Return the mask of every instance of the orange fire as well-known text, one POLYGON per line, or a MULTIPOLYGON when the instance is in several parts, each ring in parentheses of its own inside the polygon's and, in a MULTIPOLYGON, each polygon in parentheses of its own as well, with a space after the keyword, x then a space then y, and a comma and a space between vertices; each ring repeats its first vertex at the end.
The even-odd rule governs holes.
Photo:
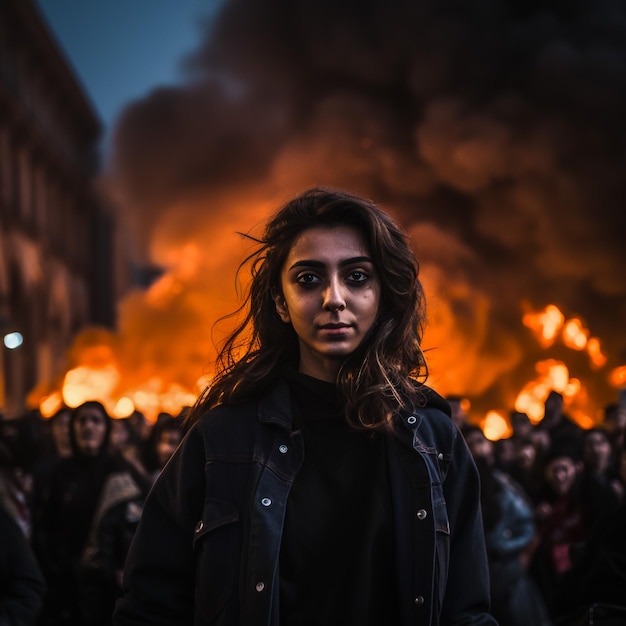
POLYGON ((544 403, 549 393, 553 390, 563 394, 564 404, 573 419, 583 428, 589 428, 596 422, 581 406, 586 404, 587 396, 586 390, 579 379, 570 378, 568 367, 561 361, 549 359, 536 363, 536 370, 538 375, 536 379, 527 383, 520 392, 515 402, 515 410, 526 413, 531 421, 535 424, 541 421, 544 416, 544 403))
MULTIPOLYGON (((535 367, 537 374, 536 378, 526 383, 517 395, 514 405, 515 410, 526 413, 534 424, 540 422, 544 415, 544 402, 552 389, 563 394, 565 408, 570 416, 583 428, 590 428, 600 419, 600 415, 591 411, 588 391, 579 379, 570 377, 569 367, 561 360, 553 359, 545 359, 537 363, 535 367)), ((554 304, 550 304, 541 311, 531 311, 527 305, 522 320, 524 325, 530 329, 542 348, 547 349, 553 346, 560 337, 564 346, 574 351, 585 351, 588 356, 591 369, 597 370, 607 366, 608 358, 602 349, 600 339, 592 336, 589 330, 581 319, 575 317, 567 319, 563 312, 554 304)), ((509 436, 510 432, 507 418, 501 412, 489 411, 483 422, 484 432, 491 440, 509 436)), ((626 387, 626 365, 613 370, 609 377, 610 386, 617 389, 626 387)))
POLYGON ((506 438, 512 435, 512 429, 506 416, 499 411, 491 410, 487 414, 481 425, 485 437, 493 441, 506 438))
POLYGON ((42 398, 39 405, 42 416, 50 417, 64 405, 73 408, 89 400, 101 401, 110 415, 115 418, 126 418, 136 411, 142 412, 153 423, 160 412, 167 412, 174 415, 178 414, 183 407, 192 405, 206 379, 199 379, 195 392, 175 383, 168 383, 159 378, 153 378, 138 388, 125 388, 121 383, 122 376, 117 367, 111 364, 100 368, 81 366, 71 369, 65 374, 60 391, 56 391, 42 398))
POLYGON ((590 332, 581 319, 575 317, 567 320, 561 310, 555 304, 551 304, 541 311, 527 311, 524 315, 522 320, 524 325, 532 330, 542 348, 550 348, 561 337, 563 344, 570 349, 587 352, 592 368, 597 369, 605 366, 608 360, 607 355, 603 352, 599 338, 590 336, 590 332))
POLYGON ((556 305, 550 304, 544 310, 537 312, 528 312, 523 315, 522 321, 525 326, 531 329, 543 348, 548 348, 556 341, 564 323, 565 317, 556 305))
POLYGON ((622 389, 626 387, 626 365, 624 365, 614 369, 611 373, 609 377, 610 384, 614 387, 622 389))
POLYGON ((562 331, 563 344, 574 350, 584 350, 587 344, 589 332, 583 325, 581 320, 577 318, 574 318, 567 321, 564 325, 562 331))
POLYGON ((607 355, 602 351, 599 338, 592 337, 587 341, 586 349, 590 359, 592 369, 599 369, 605 366, 608 361, 607 355))

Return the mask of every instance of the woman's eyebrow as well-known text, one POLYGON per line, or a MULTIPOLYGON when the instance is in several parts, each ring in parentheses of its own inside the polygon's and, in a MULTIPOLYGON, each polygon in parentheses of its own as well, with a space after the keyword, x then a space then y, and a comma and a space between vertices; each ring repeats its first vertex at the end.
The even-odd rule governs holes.
MULTIPOLYGON (((318 260, 308 260, 304 259, 295 262, 289 269, 290 270, 300 267, 324 268, 327 264, 318 260)), ((342 260, 338 263, 340 267, 361 263, 373 263, 372 259, 367 256, 358 256, 342 260)))

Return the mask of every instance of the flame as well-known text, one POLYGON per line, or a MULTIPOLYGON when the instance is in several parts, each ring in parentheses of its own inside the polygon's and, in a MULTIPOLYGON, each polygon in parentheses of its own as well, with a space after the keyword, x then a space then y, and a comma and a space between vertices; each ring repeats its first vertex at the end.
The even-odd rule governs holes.
POLYGON ((585 429, 591 428, 597 421, 591 416, 587 407, 589 403, 588 392, 579 379, 570 377, 568 369, 564 362, 553 359, 547 359, 536 364, 537 378, 527 383, 520 392, 515 402, 515 410, 526 413, 533 424, 540 422, 544 416, 544 403, 549 393, 553 390, 562 394, 564 399, 564 406, 572 419, 585 429))
POLYGON ((97 400, 106 404, 120 379, 120 375, 115 365, 108 365, 102 368, 96 368, 81 366, 70 370, 66 373, 62 390, 63 399, 66 405, 73 408, 89 400, 97 400))
POLYGON ((556 304, 551 304, 539 312, 529 311, 523 315, 523 324, 532 330, 539 342, 542 348, 549 348, 554 344, 560 335, 563 343, 567 348, 578 351, 586 351, 592 369, 600 369, 608 363, 608 357, 602 348, 600 338, 591 336, 590 331, 581 319, 576 317, 566 320, 565 316, 556 304))
POLYGON ((112 414, 114 418, 122 418, 129 417, 135 410, 135 405, 131 399, 127 397, 121 397, 115 404, 112 414))
POLYGON ((43 417, 49 418, 64 405, 72 408, 90 400, 100 401, 113 418, 126 418, 136 410, 142 412, 150 422, 154 422, 161 411, 177 415, 184 406, 193 404, 199 392, 208 380, 204 376, 186 386, 165 371, 162 376, 152 376, 144 380, 142 371, 136 376, 133 371, 134 363, 128 353, 133 348, 125 348, 121 339, 102 329, 88 329, 79 335, 69 354, 69 360, 74 363, 61 378, 56 389, 46 392, 36 388, 29 398, 31 404, 35 400, 43 417))
POLYGON ((495 410, 490 410, 487 414, 482 424, 482 429, 485 437, 493 441, 494 441, 512 436, 512 429, 507 418, 500 412, 495 410))
POLYGON ((605 366, 608 361, 608 357, 602 350, 600 340, 596 337, 591 337, 587 342, 586 350, 591 362, 591 367, 594 369, 599 369, 605 366))
POLYGON ((574 350, 584 350, 587 344, 589 333, 588 329, 585 328, 581 320, 577 318, 574 318, 567 321, 564 325, 562 331, 563 344, 574 350))
POLYGON ((537 362, 535 368, 538 375, 536 379, 527 383, 522 389, 515 400, 515 410, 526 413, 533 424, 537 424, 544 416, 544 402, 552 389, 563 394, 564 399, 573 397, 580 389, 580 380, 569 378, 569 371, 565 363, 553 359, 537 362))
POLYGON ((49 419, 64 404, 72 408, 90 400, 100 401, 113 418, 124 418, 130 416, 135 410, 142 411, 149 421, 154 422, 160 412, 165 412, 175 415, 179 413, 183 407, 192 405, 200 391, 208 381, 205 376, 199 379, 195 390, 189 390, 176 383, 169 383, 160 378, 153 378, 138 388, 124 388, 122 375, 116 367, 110 364, 100 368, 79 366, 68 371, 64 378, 61 391, 56 391, 41 399, 39 406, 42 416, 49 419))
MULTIPOLYGON (((544 417, 544 402, 551 389, 562 393, 569 414, 582 428, 591 428, 601 417, 594 420, 590 413, 588 392, 579 379, 570 377, 568 368, 562 360, 548 359, 536 363, 537 377, 523 386, 515 401, 515 410, 525 412, 535 425, 544 417)), ((598 370, 606 366, 609 360, 598 337, 592 336, 582 319, 575 317, 568 319, 556 304, 549 304, 543 310, 535 311, 525 304, 526 311, 522 318, 523 325, 530 328, 542 348, 546 349, 552 347, 560 337, 564 346, 572 350, 587 353, 591 370, 598 370)), ((616 389, 626 387, 626 365, 613 370, 609 377, 609 384, 616 389)))
POLYGON ((564 323, 565 317, 558 307, 553 304, 551 304, 541 311, 535 312, 528 312, 523 316, 522 321, 524 325, 532 330, 543 348, 548 348, 555 342, 564 323))
POLYGON ((610 384, 617 389, 621 389, 626 388, 626 365, 623 365, 616 368, 610 373, 609 380, 610 384))
POLYGON ((62 392, 56 391, 45 397, 41 400, 39 408, 41 415, 45 418, 49 418, 53 416, 58 410, 62 408, 63 404, 62 392))

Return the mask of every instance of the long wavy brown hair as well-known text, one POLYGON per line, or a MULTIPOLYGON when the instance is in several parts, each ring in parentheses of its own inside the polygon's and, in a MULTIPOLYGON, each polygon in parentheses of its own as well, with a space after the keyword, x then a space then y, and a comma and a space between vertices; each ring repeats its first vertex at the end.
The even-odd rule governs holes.
POLYGON ((424 294, 418 275, 418 264, 408 242, 406 233, 384 212, 372 202, 343 191, 324 187, 314 187, 290 200, 268 221, 261 239, 251 238, 258 244, 254 252, 245 258, 239 267, 238 274, 249 264, 252 280, 240 307, 227 318, 237 317, 240 321, 224 342, 217 357, 214 377, 187 415, 185 424, 188 428, 206 411, 220 404, 234 403, 256 397, 276 379, 285 365, 297 367, 299 354, 298 338, 292 326, 283 322, 276 311, 274 296, 281 293, 281 271, 292 246, 302 232, 313 227, 347 225, 357 229, 363 236, 380 279, 381 295, 377 319, 360 345, 342 364, 337 379, 338 390, 345 401, 345 415, 351 426, 362 429, 377 429, 386 427, 395 413, 425 402, 420 383, 426 379, 428 371, 421 345, 425 316, 424 294))

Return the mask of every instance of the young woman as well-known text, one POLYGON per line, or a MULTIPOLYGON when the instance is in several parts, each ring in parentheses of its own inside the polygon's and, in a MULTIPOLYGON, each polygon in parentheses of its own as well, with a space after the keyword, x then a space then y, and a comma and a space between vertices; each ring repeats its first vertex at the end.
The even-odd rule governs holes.
POLYGON ((488 614, 489 585, 476 469, 461 435, 450 420, 447 403, 422 383, 428 373, 420 344, 424 318, 424 302, 417 264, 403 231, 373 203, 337 190, 316 187, 287 202, 269 222, 252 261, 252 283, 241 310, 245 317, 227 340, 218 358, 216 377, 187 417, 188 433, 155 484, 149 497, 125 567, 125 597, 118 602, 115 625, 133 624, 305 625, 496 624, 488 614))
POLYGON ((99 401, 87 401, 71 411, 69 426, 69 439, 72 455, 60 459, 46 478, 35 487, 33 544, 48 587, 40 622, 42 626, 62 626, 102 624, 110 623, 115 598, 95 607, 95 601, 108 590, 99 580, 95 594, 91 579, 86 578, 83 564, 86 549, 91 553, 93 537, 105 512, 122 498, 127 498, 129 491, 135 494, 141 493, 129 465, 108 451, 112 419, 99 401))

